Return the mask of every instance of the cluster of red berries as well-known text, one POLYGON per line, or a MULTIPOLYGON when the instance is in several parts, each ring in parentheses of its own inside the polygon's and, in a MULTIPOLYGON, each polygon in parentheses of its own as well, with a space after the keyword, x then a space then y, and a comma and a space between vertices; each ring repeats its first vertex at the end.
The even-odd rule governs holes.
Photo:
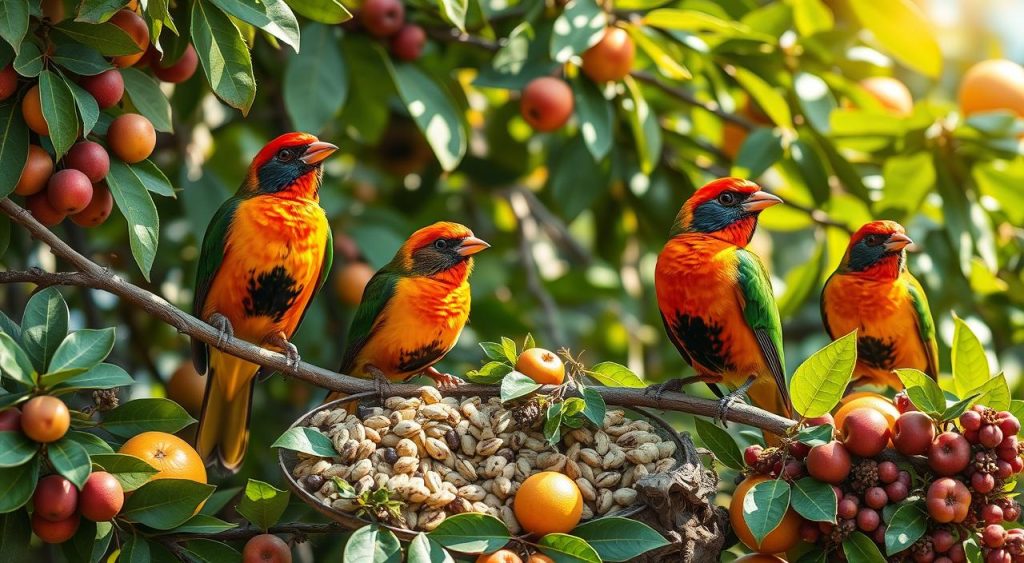
POLYGON ((79 492, 72 482, 60 475, 52 474, 40 479, 33 494, 33 501, 34 510, 31 522, 33 532, 46 543, 62 543, 71 539, 79 528, 81 517, 96 522, 104 522, 112 520, 120 511, 124 503, 125 497, 122 485, 112 474, 104 471, 97 471, 90 474, 79 492))
POLYGON ((351 26, 364 28, 370 35, 382 40, 386 40, 393 56, 404 61, 413 61, 419 58, 426 43, 427 38, 425 30, 420 26, 406 21, 404 5, 401 0, 365 0, 351 26))

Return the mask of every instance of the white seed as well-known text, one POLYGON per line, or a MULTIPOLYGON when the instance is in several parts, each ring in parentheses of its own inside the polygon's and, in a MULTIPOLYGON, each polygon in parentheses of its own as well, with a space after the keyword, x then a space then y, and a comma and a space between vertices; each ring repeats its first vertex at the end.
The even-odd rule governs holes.
POLYGON ((616 448, 611 450, 603 457, 601 467, 604 469, 613 469, 621 467, 627 461, 627 454, 620 449, 616 448))
POLYGON ((422 402, 428 405, 439 403, 442 399, 442 396, 438 389, 430 386, 424 386, 419 389, 422 402))
POLYGON ((398 455, 404 457, 408 457, 417 456, 418 452, 418 447, 414 441, 403 437, 395 446, 395 450, 398 455))
POLYGON ((521 526, 515 516, 514 511, 510 506, 502 506, 499 510, 500 518, 509 530, 511 534, 515 535, 520 533, 522 530, 521 526))
POLYGON ((446 443, 436 438, 428 437, 424 442, 425 449, 428 455, 433 458, 439 460, 443 460, 450 456, 450 451, 446 443))
POLYGON ((476 451, 476 455, 486 456, 490 456, 503 446, 503 441, 499 438, 490 438, 481 441, 477 444, 476 451))
POLYGON ((486 497, 487 493, 483 487, 479 485, 471 484, 459 488, 458 493, 459 496, 472 502, 481 501, 486 497))
POLYGON ((374 429, 380 431, 386 431, 391 427, 391 422, 388 417, 381 415, 375 415, 366 419, 363 423, 365 427, 374 429))
POLYGON ((619 483, 622 477, 621 473, 612 471, 609 471, 598 474, 595 482, 596 487, 609 488, 613 487, 619 483))
POLYGON ((394 463, 394 471, 397 473, 404 473, 413 474, 419 467, 419 462, 418 458, 410 456, 402 456, 394 463))
POLYGON ((588 480, 580 478, 576 480, 576 483, 579 488, 583 498, 588 501, 595 501, 597 497, 597 492, 593 484, 588 480))
POLYGON ((609 489, 601 489, 597 498, 595 507, 598 514, 605 514, 615 505, 613 494, 609 489))
POLYGON ((629 488, 621 488, 613 492, 614 502, 620 506, 627 507, 632 505, 636 501, 638 493, 635 489, 629 488))
POLYGON ((662 458, 667 458, 671 457, 675 454, 677 447, 674 441, 661 441, 657 445, 659 452, 659 456, 662 458))
POLYGON ((594 446, 595 451, 600 455, 604 456, 608 453, 611 442, 609 435, 603 431, 599 431, 595 433, 594 446))
POLYGON ((491 490, 494 495, 501 499, 507 499, 511 493, 512 487, 512 483, 509 479, 499 476, 493 479, 491 490))
POLYGON ((501 456, 493 455, 485 460, 482 473, 485 477, 492 478, 501 474, 508 462, 506 458, 501 456))
POLYGON ((403 420, 395 425, 392 432, 400 436, 407 438, 411 437, 420 433, 421 429, 421 425, 413 420, 403 420))
POLYGON ((364 476, 369 475, 373 468, 372 462, 368 459, 362 459, 353 465, 349 477, 350 480, 358 481, 364 476))

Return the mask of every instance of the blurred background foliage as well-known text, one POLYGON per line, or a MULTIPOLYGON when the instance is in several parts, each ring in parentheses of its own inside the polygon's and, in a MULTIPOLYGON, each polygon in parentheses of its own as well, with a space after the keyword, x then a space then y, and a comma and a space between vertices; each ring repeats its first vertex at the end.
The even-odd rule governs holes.
MULTIPOLYGON (((401 63, 354 21, 339 25, 309 21, 295 0, 302 42, 298 53, 237 18, 231 18, 251 47, 256 92, 246 116, 218 99, 202 72, 183 84, 163 86, 172 107, 173 132, 160 134, 153 158, 175 187, 174 198, 158 197, 159 248, 147 282, 132 261, 125 221, 117 214, 100 228, 84 231, 66 222, 55 231, 118 272, 189 310, 200 240, 215 209, 239 184, 253 155, 267 140, 287 130, 304 129, 343 147, 327 165, 321 200, 330 217, 337 244, 333 274, 294 340, 306 361, 336 369, 360 287, 414 229, 440 219, 464 222, 493 247, 478 257, 472 280, 473 311, 461 341, 440 367, 456 374, 480 363, 479 341, 534 334, 542 346, 582 352, 585 362, 618 361, 652 382, 685 375, 689 370, 664 335, 653 292, 653 267, 678 209, 693 190, 714 177, 730 174, 754 178, 788 203, 765 212, 752 245, 769 266, 782 313, 789 370, 827 342, 817 306, 820 289, 843 255, 850 231, 875 217, 901 221, 918 245, 909 265, 926 288, 938 328, 942 369, 948 371, 953 311, 968 321, 1017 391, 1024 359, 1024 148, 1024 81, 998 71, 985 90, 1001 98, 1002 110, 964 113, 957 97, 967 69, 981 60, 1005 57, 1024 60, 1024 46, 1014 32, 1024 13, 1019 3, 993 0, 783 0, 623 0, 599 6, 594 0, 451 0, 406 2, 407 19, 424 27, 429 39, 419 60, 401 63), (575 113, 567 125, 551 133, 535 133, 519 114, 519 90, 534 77, 563 72, 574 93, 575 113), (579 72, 579 54, 599 39, 606 21, 625 28, 638 46, 633 72, 621 82, 597 85, 579 72), (870 77, 891 77, 910 88, 912 107, 884 93, 893 83, 872 87, 870 77)), ((187 341, 165 325, 99 291, 65 290, 77 326, 118 326, 118 343, 111 358, 136 376, 135 396, 159 396, 187 357, 187 341)), ((272 480, 276 471, 267 447, 298 415, 320 400, 323 392, 276 376, 257 391, 250 456, 243 473, 272 480)), ((63 266, 16 228, 0 264, 7 269, 63 266)), ((195 409, 201 383, 184 368, 170 395, 195 409)), ((2 310, 18 315, 31 288, 11 286, 0 295, 2 310)), ((191 1, 177 0, 168 11, 180 30, 186 28, 191 1)), ((165 28, 160 41, 180 42, 165 28)))

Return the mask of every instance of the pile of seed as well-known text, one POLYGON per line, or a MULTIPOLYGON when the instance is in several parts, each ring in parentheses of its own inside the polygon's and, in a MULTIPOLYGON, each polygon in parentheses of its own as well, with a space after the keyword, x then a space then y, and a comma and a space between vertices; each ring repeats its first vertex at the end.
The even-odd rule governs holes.
POLYGON ((522 531, 513 511, 514 495, 525 478, 542 471, 558 471, 575 480, 584 498, 583 520, 591 519, 634 504, 637 494, 632 485, 644 475, 671 471, 675 466, 676 443, 663 440, 648 421, 627 419, 623 410, 608 410, 601 429, 584 427, 566 432, 557 448, 547 442, 537 420, 528 428, 518 428, 511 413, 496 397, 484 402, 479 396, 460 400, 441 396, 434 387, 423 387, 419 398, 389 397, 383 407, 361 408, 359 414, 350 414, 343 408, 318 411, 308 421, 330 439, 339 455, 327 459, 300 453, 291 474, 323 504, 350 514, 359 508, 351 498, 341 498, 333 476, 352 484, 357 493, 386 486, 393 498, 403 502, 402 515, 395 524, 413 530, 431 531, 449 515, 473 511, 499 517, 514 534, 522 531))

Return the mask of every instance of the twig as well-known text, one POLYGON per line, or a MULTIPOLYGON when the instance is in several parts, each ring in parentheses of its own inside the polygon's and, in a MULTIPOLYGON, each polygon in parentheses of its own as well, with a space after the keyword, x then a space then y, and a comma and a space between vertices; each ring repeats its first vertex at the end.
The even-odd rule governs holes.
POLYGON ((717 103, 701 101, 685 90, 666 84, 655 78, 652 74, 640 71, 632 71, 631 76, 636 80, 651 85, 668 95, 709 112, 726 121, 731 122, 748 130, 754 129, 757 125, 742 116, 724 111, 717 103))
MULTIPOLYGON (((52 285, 66 285, 99 289, 117 295, 187 335, 234 356, 297 378, 326 389, 351 394, 379 390, 373 381, 340 374, 303 362, 294 370, 284 355, 235 338, 221 338, 215 328, 177 308, 161 297, 132 284, 79 254, 31 216, 29 212, 7 198, 0 201, 0 210, 10 216, 14 222, 26 228, 33 237, 49 246, 53 252, 79 270, 75 272, 49 273, 41 270, 0 272, 0 284, 24 282, 52 285)), ((649 407, 682 412, 713 418, 719 414, 719 402, 666 391, 660 398, 641 389, 629 388, 596 387, 607 403, 616 405, 649 407)), ((795 421, 746 404, 736 404, 727 411, 726 420, 755 427, 777 434, 785 434, 795 421)), ((467 384, 459 387, 453 392, 460 395, 497 396, 500 392, 499 386, 467 384)), ((412 396, 418 394, 420 386, 415 384, 395 384, 386 389, 386 396, 412 396)), ((538 391, 548 394, 554 387, 545 385, 538 391)))
POLYGON ((540 304, 543 312, 543 319, 544 323, 543 332, 546 338, 552 342, 564 342, 564 336, 558 318, 558 310, 553 298, 544 286, 539 274, 532 252, 531 239, 536 238, 538 227, 536 220, 532 218, 529 206, 525 198, 518 192, 513 192, 507 197, 517 220, 517 228, 519 240, 519 253, 526 279, 527 288, 540 304))

